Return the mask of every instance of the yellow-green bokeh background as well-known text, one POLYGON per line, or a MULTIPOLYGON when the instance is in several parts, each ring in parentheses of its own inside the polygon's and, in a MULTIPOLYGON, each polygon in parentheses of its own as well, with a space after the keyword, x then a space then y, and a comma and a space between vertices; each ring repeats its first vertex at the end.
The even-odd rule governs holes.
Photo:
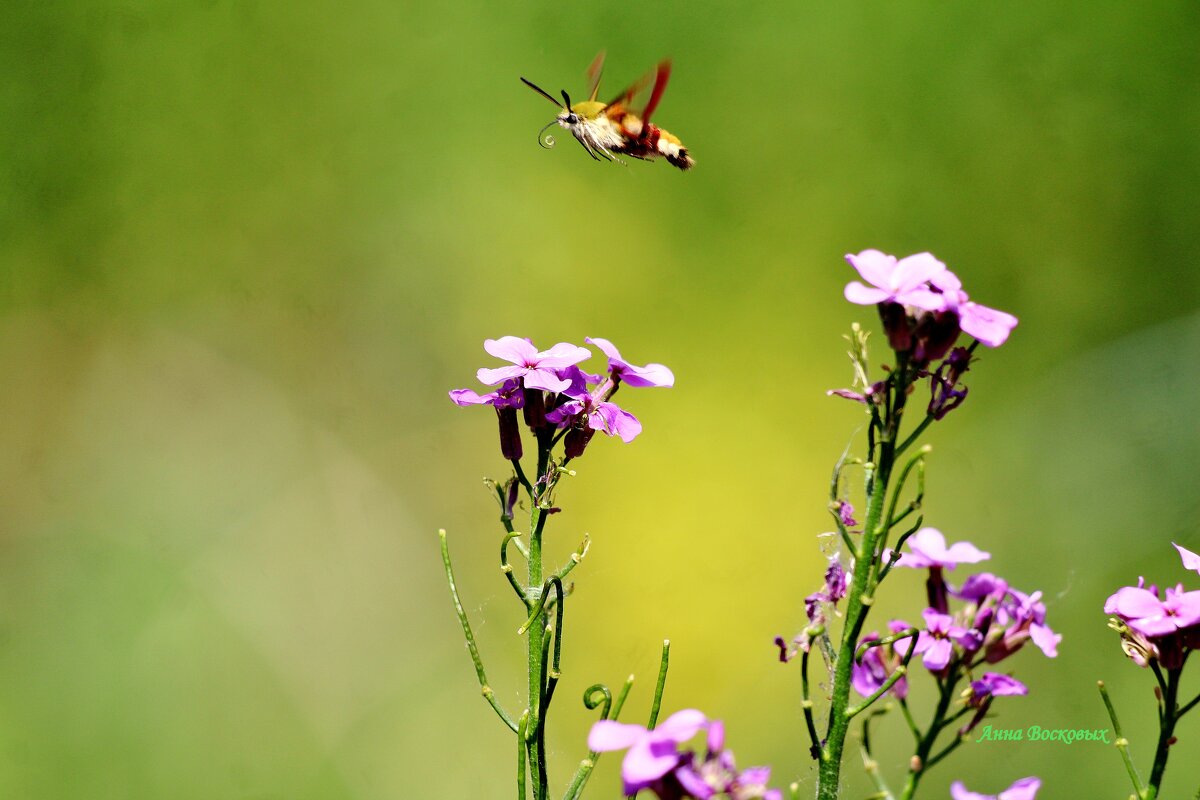
MULTIPOLYGON (((1011 344, 979 361, 967 405, 933 430, 927 521, 984 547, 1018 587, 1045 589, 1052 624, 1066 635, 1057 661, 1024 651, 1012 663, 1033 693, 999 705, 1001 726, 1107 727, 1094 680, 1108 678, 1144 766, 1153 723, 1150 676, 1125 662, 1100 610, 1105 595, 1142 572, 1168 584, 1185 577, 1168 542, 1200 543, 1197 515, 1200 210, 1200 8, 1194 3, 658 3, 650 5, 193 2, 6 4, 0 46, 0 794, 26 798, 512 798, 513 746, 480 697, 440 574, 435 529, 449 529, 464 597, 501 699, 516 707, 522 678, 518 610, 496 568, 497 522, 479 477, 503 474, 490 413, 453 408, 445 390, 472 384, 484 337, 527 334, 539 343, 611 337, 631 359, 672 365, 677 388, 627 394, 646 431, 633 445, 596 441, 561 494, 549 549, 562 558, 586 530, 595 540, 572 599, 551 749, 556 786, 579 758, 590 719, 577 700, 586 685, 639 673, 629 714, 643 716, 661 638, 675 642, 666 708, 697 706, 724 720, 743 763, 774 763, 779 778, 808 781, 795 668, 777 664, 770 638, 795 631, 823 564, 814 536, 829 527, 823 504, 829 468, 861 422, 856 407, 823 396, 849 379, 841 333, 873 315, 841 301, 847 250, 934 251, 964 277, 974 297, 1022 317, 1011 344), (685 176, 663 164, 595 165, 569 140, 547 153, 534 140, 554 111, 516 78, 582 93, 584 66, 605 47, 611 89, 671 54, 677 67, 657 121, 685 139, 699 165, 685 176)), ((933 799, 958 775, 983 792, 1038 773, 1047 798, 1126 796, 1118 754, 1100 745, 970 744, 927 779, 933 799)), ((1183 725, 1167 797, 1191 796, 1199 782, 1200 718, 1183 725)), ((880 600, 883 613, 917 618, 920 580, 900 575, 880 600)), ((897 776, 907 744, 897 719, 879 729, 885 768, 897 776)), ((592 794, 617 797, 617 758, 601 762, 592 794)), ((848 798, 868 793, 851 752, 848 798)))

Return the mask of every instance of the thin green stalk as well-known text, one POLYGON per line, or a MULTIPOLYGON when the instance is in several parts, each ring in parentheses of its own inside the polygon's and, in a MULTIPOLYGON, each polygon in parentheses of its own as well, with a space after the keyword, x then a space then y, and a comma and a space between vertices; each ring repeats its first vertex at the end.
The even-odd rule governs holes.
MULTIPOLYGON (((617 720, 634 681, 634 676, 630 674, 614 703, 609 688, 601 684, 594 685, 584 692, 584 704, 589 709, 594 709, 603 704, 600 720, 608 719, 617 720), (601 699, 594 699, 597 692, 601 693, 601 699)), ((600 756, 599 751, 590 751, 587 757, 582 760, 562 800, 577 800, 584 788, 600 756)))
POLYGON ((1124 737, 1118 717, 1109 695, 1108 691, 1103 681, 1098 681, 1098 687, 1112 724, 1116 736, 1115 745, 1120 753, 1130 779, 1134 787, 1136 796, 1140 798, 1146 797, 1146 790, 1138 774, 1128 750, 1129 744, 1128 740, 1124 737))
POLYGON ((932 752, 940 733, 943 729, 948 710, 954 695, 954 691, 960 678, 959 665, 951 663, 946 679, 939 682, 940 696, 930 725, 920 739, 912 761, 904 789, 901 794, 901 800, 911 800, 922 778, 930 768, 947 755, 961 742, 961 738, 948 749, 931 757, 932 752))
POLYGON ((438 532, 443 563, 454 606, 463 631, 481 688, 481 693, 507 727, 516 734, 518 726, 500 704, 488 682, 485 671, 472 630, 458 594, 448 548, 446 531, 442 529, 438 532))
POLYGON ((512 567, 508 559, 507 550, 509 543, 521 535, 518 531, 509 530, 506 534, 502 541, 500 551, 501 570, 519 598, 528 610, 531 606, 530 601, 524 589, 516 578, 512 567))
POLYGON ((1174 734, 1174 730, 1178 717, 1178 692, 1182 668, 1168 669, 1167 687, 1163 700, 1164 713, 1156 748, 1156 752, 1147 787, 1147 800, 1153 800, 1158 797, 1163 775, 1165 771, 1174 734))
POLYGON ((821 743, 815 725, 812 701, 810 695, 808 667, 810 651, 806 649, 802 651, 801 666, 802 694, 802 708, 810 740, 810 746, 809 753, 814 760, 818 760, 821 756, 821 743))
MULTIPOLYGON (((850 680, 854 651, 872 599, 865 596, 871 569, 860 560, 856 565, 848 597, 845 626, 835 665, 829 723, 824 745, 821 749, 818 784, 818 800, 834 800, 838 797, 841 762, 850 719, 845 713, 849 702, 850 680)), ((864 559, 873 553, 879 529, 887 483, 887 476, 879 473, 874 479, 873 491, 869 500, 861 550, 864 559)))
POLYGON ((664 640, 661 654, 659 671, 651 709, 647 729, 652 730, 656 727, 669 666, 670 640, 664 640))
POLYGON ((529 717, 527 709, 520 718, 517 735, 518 766, 517 766, 518 800, 525 800, 526 796, 526 770, 525 743, 529 717))

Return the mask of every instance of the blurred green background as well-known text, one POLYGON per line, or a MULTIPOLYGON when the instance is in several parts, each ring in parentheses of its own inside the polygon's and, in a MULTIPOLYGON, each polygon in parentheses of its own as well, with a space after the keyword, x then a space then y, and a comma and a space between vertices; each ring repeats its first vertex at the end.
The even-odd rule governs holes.
MULTIPOLYGON (((773 763, 779 781, 813 782, 798 712, 798 670, 777 663, 771 637, 799 629, 803 596, 818 586, 828 469, 862 424, 858 408, 823 394, 850 381, 841 334, 874 315, 841 300, 848 250, 933 251, 962 276, 974 298, 1022 317, 1010 344, 977 364, 967 404, 933 429, 927 521, 993 552, 992 569, 1047 595, 1051 624, 1066 635, 1056 662, 1025 651, 1011 662, 1033 695, 1000 704, 1000 726, 1107 727, 1094 682, 1108 678, 1144 770, 1152 747, 1151 677, 1123 659, 1100 607, 1106 595, 1143 573, 1165 584, 1187 578, 1168 542, 1200 547, 1196 410, 1200 405, 1200 200, 1200 7, 1195 2, 950 4, 664 2, 642 7, 493 3, 8 2, 0 36, 0 626, 0 794, 33 798, 511 798, 514 747, 477 690, 440 570, 435 529, 448 528, 462 592, 500 698, 515 708, 522 686, 520 615, 497 568, 498 525, 480 476, 504 477, 490 412, 452 407, 445 391, 473 384, 484 337, 528 335, 541 345, 608 336, 635 362, 662 361, 676 370, 677 388, 627 394, 646 431, 633 445, 597 440, 561 492, 548 547, 560 559, 589 531, 595 546, 576 576, 551 743, 552 781, 563 786, 593 717, 577 700, 587 685, 638 673, 628 718, 644 718, 662 637, 675 645, 665 708, 698 707, 724 720, 742 764, 773 763), (605 86, 614 91, 670 54, 676 71, 656 119, 690 146, 699 166, 683 175, 664 164, 597 165, 565 137, 548 153, 534 139, 555 112, 516 78, 582 95, 585 67, 600 48, 609 52, 605 86)), ((943 797, 952 778, 991 793, 1030 773, 1045 778, 1044 798, 1126 796, 1118 753, 1097 744, 971 744, 929 776, 926 797, 943 797)), ((1183 724, 1167 798, 1195 792, 1200 718, 1183 724)), ((916 619, 923 604, 918 576, 902 575, 884 593, 885 614, 916 619)), ((880 726, 882 760, 896 782, 908 750, 899 719, 880 726)), ((602 761, 591 794, 617 797, 617 757, 602 761)), ((847 797, 869 792, 851 751, 847 797)))

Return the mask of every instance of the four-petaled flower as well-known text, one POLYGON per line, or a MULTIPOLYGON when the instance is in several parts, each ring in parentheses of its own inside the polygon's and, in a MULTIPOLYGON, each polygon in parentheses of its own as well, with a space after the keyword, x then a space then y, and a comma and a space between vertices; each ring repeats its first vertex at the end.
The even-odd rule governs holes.
POLYGON ((633 794, 648 787, 672 771, 679 765, 681 756, 678 745, 689 740, 709 724, 706 716, 698 710, 686 709, 673 714, 652 730, 636 725, 604 720, 596 722, 591 729, 588 738, 588 749, 599 752, 627 749, 622 765, 621 773, 625 794, 633 794))
POLYGON ((867 249, 856 255, 848 254, 844 257, 871 286, 867 286, 857 281, 847 284, 843 293, 848 301, 862 305, 875 305, 889 302, 931 311, 942 311, 944 302, 940 295, 931 290, 929 283, 932 278, 946 270, 946 266, 929 253, 921 253, 900 259, 873 249, 867 249))
POLYGON ((897 566, 916 568, 942 568, 953 570, 957 564, 969 564, 981 562, 990 558, 990 554, 980 550, 968 542, 958 542, 948 547, 944 536, 938 529, 926 527, 919 530, 907 540, 910 553, 901 553, 897 562, 897 566))
POLYGON ((1134 630, 1148 637, 1161 637, 1200 623, 1200 591, 1183 591, 1182 587, 1166 588, 1165 599, 1160 599, 1157 593, 1144 588, 1125 586, 1107 599, 1104 609, 1106 613, 1119 615, 1134 630))
POLYGON ((938 612, 930 607, 922 612, 927 627, 919 634, 915 648, 915 654, 922 654, 922 664, 932 672, 940 672, 948 665, 953 655, 953 645, 957 643, 968 651, 977 650, 980 644, 977 632, 955 624, 952 616, 938 612))
POLYGON ((477 373, 478 380, 485 385, 494 385, 510 379, 521 378, 526 389, 540 389, 559 393, 569 388, 571 382, 560 377, 555 370, 565 369, 589 358, 592 354, 585 348, 567 343, 560 343, 541 353, 529 340, 513 336, 504 336, 497 340, 485 340, 484 347, 485 351, 498 358, 511 362, 514 366, 495 368, 480 368, 477 373))

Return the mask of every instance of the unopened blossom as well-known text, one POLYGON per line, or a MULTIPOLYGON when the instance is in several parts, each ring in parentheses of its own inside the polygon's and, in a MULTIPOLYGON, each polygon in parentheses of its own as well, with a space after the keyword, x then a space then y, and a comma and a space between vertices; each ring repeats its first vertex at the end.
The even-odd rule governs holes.
POLYGON ((609 340, 597 337, 585 338, 585 343, 596 345, 608 358, 610 376, 615 382, 634 387, 671 387, 674 383, 674 375, 669 368, 661 364, 653 363, 642 366, 633 365, 623 359, 619 351, 609 340))
POLYGON ((877 305, 883 303, 891 303, 932 311, 942 310, 944 300, 929 288, 929 280, 947 268, 930 253, 920 253, 900 259, 873 249, 867 249, 856 255, 848 254, 844 257, 869 285, 854 281, 846 285, 844 292, 846 299, 853 303, 864 305, 877 305))
POLYGON ((477 372, 477 378, 486 385, 494 385, 510 379, 521 379, 525 388, 561 392, 570 387, 570 382, 559 377, 555 370, 564 369, 587 359, 592 354, 585 348, 567 343, 558 343, 548 350, 540 351, 528 340, 513 336, 504 336, 497 340, 485 339, 484 348, 486 352, 514 365, 494 369, 482 368, 477 372))
POLYGON ((965 348, 955 348, 930 376, 931 398, 926 412, 936 420, 940 420, 964 401, 968 393, 968 387, 957 388, 962 375, 968 371, 971 358, 970 352, 965 348))
POLYGON ((1041 785, 1040 779, 1031 776, 1017 781, 997 795, 986 795, 970 791, 959 781, 954 782, 950 788, 951 800, 1034 800, 1041 785))
POLYGON ((1018 318, 1005 312, 983 306, 970 300, 966 292, 962 291, 962 284, 956 275, 947 269, 931 277, 930 282, 936 289, 940 290, 944 299, 942 310, 953 312, 957 315, 961 330, 989 347, 998 347, 1006 341, 1013 328, 1018 324, 1018 318))

